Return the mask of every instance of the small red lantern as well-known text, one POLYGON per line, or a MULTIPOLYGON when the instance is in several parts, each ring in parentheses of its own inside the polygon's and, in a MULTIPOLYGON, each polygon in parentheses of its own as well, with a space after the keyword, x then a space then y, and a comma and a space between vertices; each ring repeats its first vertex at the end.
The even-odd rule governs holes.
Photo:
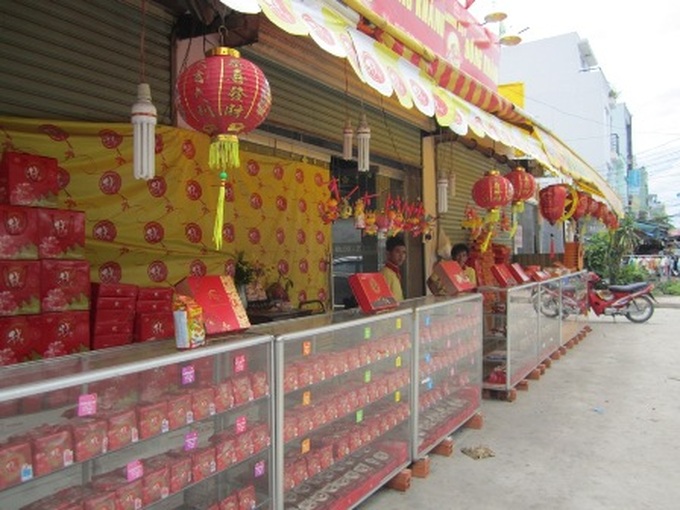
POLYGON ((562 184, 554 184, 540 190, 539 195, 539 206, 541 214, 552 226, 563 217, 568 194, 569 193, 566 185, 562 184))
POLYGON ((512 171, 505 175, 505 178, 510 181, 513 187, 513 196, 512 200, 513 204, 521 204, 523 210, 523 202, 533 197, 536 189, 536 185, 535 178, 522 167, 518 166, 513 169, 512 171))
POLYGON ((271 96, 269 83, 261 70, 253 63, 240 57, 240 53, 236 50, 224 47, 217 47, 206 53, 206 58, 194 63, 181 73, 177 81, 177 105, 182 116, 191 127, 212 136, 209 157, 209 166, 213 169, 219 170, 221 183, 213 239, 219 250, 222 243, 222 227, 224 204, 224 192, 228 169, 240 167, 237 135, 251 131, 264 121, 271 107, 271 96))
POLYGON ((593 218, 597 218, 597 216, 599 212, 599 206, 600 202, 596 200, 591 197, 590 200, 588 208, 587 214, 593 218))
POLYGON ((611 230, 616 230, 619 226, 618 217, 614 212, 610 211, 608 211, 606 217, 605 225, 611 230))
POLYGON ((577 221, 587 214, 589 210, 590 201, 590 197, 586 192, 577 191, 577 201, 576 208, 573 213, 571 217, 573 220, 577 221))
POLYGON ((493 227, 500 219, 500 208, 506 206, 512 201, 514 192, 512 183, 507 179, 499 174, 498 170, 491 170, 483 177, 474 183, 472 190, 472 198, 478 206, 487 210, 487 214, 483 221, 486 226, 487 234, 485 239, 481 245, 481 251, 486 251, 493 232, 493 227))

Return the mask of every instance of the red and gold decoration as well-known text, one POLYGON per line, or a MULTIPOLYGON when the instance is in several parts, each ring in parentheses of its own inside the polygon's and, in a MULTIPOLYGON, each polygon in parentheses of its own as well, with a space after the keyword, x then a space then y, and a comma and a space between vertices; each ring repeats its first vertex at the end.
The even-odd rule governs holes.
POLYGON ((222 243, 221 233, 224 222, 224 209, 227 174, 227 170, 240 167, 238 135, 253 130, 264 121, 271 107, 271 95, 269 83, 261 70, 253 63, 240 57, 239 51, 226 47, 217 47, 207 52, 205 59, 196 62, 181 73, 177 81, 178 107, 182 116, 191 127, 210 136, 209 167, 220 172, 220 186, 213 233, 213 240, 217 250, 221 249, 222 243))
POLYGON ((571 217, 571 219, 577 222, 588 213, 591 197, 586 193, 582 191, 577 191, 577 202, 576 207, 571 217))
POLYGON ((514 192, 512 183, 504 177, 496 170, 490 170, 482 178, 475 182, 472 188, 472 197, 476 205, 486 210, 487 213, 482 221, 483 228, 486 232, 480 246, 481 251, 486 251, 492 238, 495 226, 501 220, 501 208, 507 205, 512 201, 514 192))
POLYGON ((524 211, 524 202, 534 196, 536 189, 536 182, 534 177, 521 166, 517 166, 504 177, 511 182, 513 188, 512 209, 512 226, 510 230, 510 237, 514 237, 517 227, 516 215, 524 211))
POLYGON ((566 184, 554 184, 540 190, 539 195, 539 209, 542 216, 552 225, 562 221, 565 221, 572 217, 577 206, 578 200, 577 191, 566 184))

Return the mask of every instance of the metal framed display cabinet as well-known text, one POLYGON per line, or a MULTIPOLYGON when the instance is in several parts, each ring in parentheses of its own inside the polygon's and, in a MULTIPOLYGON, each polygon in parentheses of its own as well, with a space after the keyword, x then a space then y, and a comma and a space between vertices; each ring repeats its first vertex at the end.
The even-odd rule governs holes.
POLYGON ((514 387, 528 375, 540 363, 539 346, 538 308, 535 304, 536 295, 539 291, 537 282, 524 285, 506 288, 496 287, 485 287, 478 290, 484 294, 484 310, 483 389, 507 391, 514 387))
POLYGON ((153 342, 3 367, 0 393, 0 509, 87 509, 107 510, 232 508, 272 508, 273 472, 272 430, 273 402, 270 393, 273 365, 273 340, 270 336, 240 335, 192 351, 176 351, 174 342, 153 342))
POLYGON ((422 458, 443 439, 461 426, 479 410, 481 401, 482 361, 482 295, 475 294, 455 299, 428 297, 414 302, 415 309, 416 337, 414 356, 417 362, 413 364, 413 380, 414 409, 412 413, 414 425, 414 437, 412 441, 412 459, 422 458))
POLYGON ((357 505, 391 478, 410 462, 410 419, 413 310, 409 308, 368 316, 347 312, 296 320, 278 325, 279 334, 275 337, 275 401, 278 420, 275 432, 276 481, 277 507, 282 508, 348 509, 357 505))

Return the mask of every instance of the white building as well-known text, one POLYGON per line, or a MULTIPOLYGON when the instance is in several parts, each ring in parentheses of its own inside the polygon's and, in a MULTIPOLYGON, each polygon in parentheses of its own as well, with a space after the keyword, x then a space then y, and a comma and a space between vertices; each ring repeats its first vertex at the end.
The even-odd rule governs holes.
POLYGON ((613 134, 621 135, 618 128, 614 131, 612 113, 616 103, 616 94, 603 73, 587 40, 582 38, 574 32, 509 47, 502 47, 499 82, 504 84, 523 83, 524 109, 573 149, 583 159, 608 180, 625 205, 628 201, 625 183, 627 162, 613 156, 613 134))

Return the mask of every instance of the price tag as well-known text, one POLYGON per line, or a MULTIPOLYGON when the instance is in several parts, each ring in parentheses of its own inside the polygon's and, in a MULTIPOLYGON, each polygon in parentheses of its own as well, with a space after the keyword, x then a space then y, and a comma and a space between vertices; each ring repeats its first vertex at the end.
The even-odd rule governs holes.
POLYGON ((455 369, 456 368, 452 367, 450 369, 450 376, 454 376, 455 374, 455 369))
POLYGON ((434 385, 433 380, 432 378, 428 378, 427 385, 426 385, 429 391, 430 390, 432 389, 434 385))
POLYGON ((398 368, 402 366, 402 358, 401 356, 397 356, 395 359, 395 366, 398 368))
POLYGON ((311 401, 311 391, 304 391, 302 395, 302 405, 305 406, 310 405, 311 401))
POLYGON ((451 339, 449 339, 451 338, 447 339, 446 346, 447 348, 451 348, 451 339))
POLYGON ((401 318, 397 318, 396 321, 396 329, 398 330, 402 328, 402 320, 401 318))
POLYGON ((235 427, 237 435, 238 434, 240 434, 246 431, 247 427, 247 419, 245 415, 243 415, 236 418, 235 427))
POLYGON ((241 354, 234 357, 233 362, 233 367, 234 373, 244 372, 247 368, 247 359, 245 354, 241 354))
POLYGON ((254 467, 254 477, 257 478, 263 476, 265 473, 265 462, 266 461, 262 460, 258 462, 257 462, 254 467))
POLYGON ((305 454, 309 452, 311 448, 311 442, 309 438, 307 438, 301 441, 301 454, 305 454))
POLYGON ((183 385, 192 384, 195 380, 195 369, 193 365, 187 365, 182 368, 181 375, 181 380, 183 385))
POLYGON ((355 420, 356 418, 356 423, 359 423, 363 421, 363 409, 361 409, 356 411, 355 420))
POLYGON ((302 355, 304 356, 308 356, 310 353, 311 355, 311 342, 309 341, 305 341, 303 342, 302 343, 302 355))
POLYGON ((424 322, 425 326, 430 326, 431 324, 431 317, 432 316, 428 315, 424 317, 424 322))
POLYGON ((93 393, 94 394, 84 394, 79 396, 78 400, 77 415, 80 416, 87 416, 96 414, 97 410, 97 395, 93 393))
POLYGON ((364 381, 365 383, 369 383, 371 380, 371 372, 370 370, 366 370, 364 374, 364 381))
POLYGON ((129 462, 126 466, 126 475, 127 481, 131 482, 140 478, 143 476, 143 466, 141 460, 136 460, 129 462))
POLYGON ((186 433, 184 437, 184 451, 194 450, 198 445, 198 431, 191 431, 186 433))
POLYGON ((370 339, 372 334, 371 328, 367 326, 367 327, 364 328, 364 339, 370 339))
POLYGON ((33 468, 31 464, 24 464, 21 466, 20 475, 21 481, 24 482, 29 480, 33 478, 33 468))
POLYGON ((400 391, 397 390, 395 393, 394 398, 395 398, 395 402, 400 402, 401 398, 401 394, 400 391))
POLYGON ((431 362, 431 355, 430 353, 426 353, 424 357, 424 360, 426 364, 432 363, 431 362))

